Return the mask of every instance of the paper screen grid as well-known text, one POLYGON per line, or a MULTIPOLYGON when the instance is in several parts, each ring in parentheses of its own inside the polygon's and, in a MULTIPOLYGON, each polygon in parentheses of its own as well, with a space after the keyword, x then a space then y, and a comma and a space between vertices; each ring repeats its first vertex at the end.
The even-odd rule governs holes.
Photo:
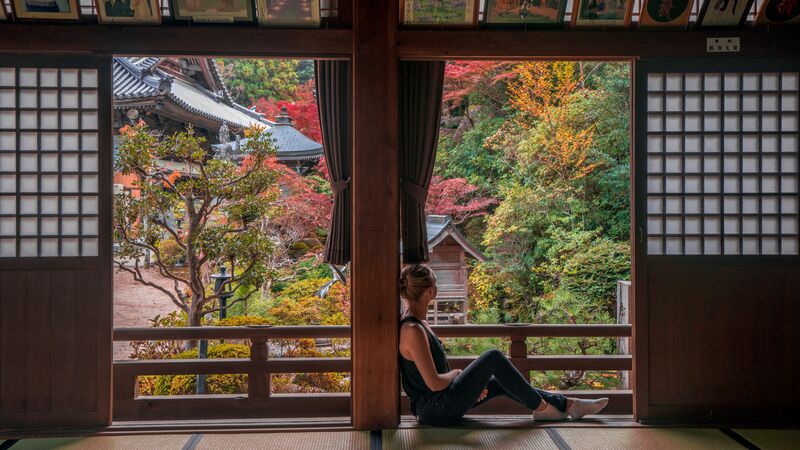
POLYGON ((96 69, 0 67, 0 257, 59 257, 98 256, 98 180, 99 110, 98 73, 96 69))
POLYGON ((646 221, 647 251, 648 255, 798 255, 799 190, 798 185, 798 141, 800 78, 799 72, 763 73, 649 73, 647 77, 646 198, 646 221))

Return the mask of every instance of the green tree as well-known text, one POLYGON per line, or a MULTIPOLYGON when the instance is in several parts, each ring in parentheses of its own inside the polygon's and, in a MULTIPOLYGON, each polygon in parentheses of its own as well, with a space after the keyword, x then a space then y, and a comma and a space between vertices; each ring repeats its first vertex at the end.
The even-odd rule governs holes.
POLYGON ((302 83, 300 79, 308 77, 306 65, 301 67, 301 61, 281 59, 222 59, 217 61, 221 68, 221 72, 226 81, 228 87, 238 103, 245 105, 250 105, 260 98, 275 100, 292 100, 298 85, 302 83))
POLYGON ((216 303, 218 297, 208 276, 213 268, 227 264, 232 270, 232 277, 223 288, 246 287, 229 305, 244 301, 256 292, 263 283, 266 270, 263 261, 269 256, 272 246, 269 237, 260 226, 262 218, 268 214, 278 191, 276 174, 266 163, 274 151, 269 134, 259 129, 247 130, 248 138, 244 150, 249 155, 241 167, 228 160, 208 159, 204 139, 194 136, 192 129, 163 138, 140 124, 120 130, 122 135, 115 164, 117 172, 136 175, 135 194, 115 194, 114 229, 120 243, 114 262, 118 271, 130 273, 137 282, 160 291, 170 298, 177 307, 188 315, 188 326, 200 326, 203 314, 220 310, 216 303), (147 252, 152 254, 159 274, 172 282, 171 290, 149 279, 141 269, 147 252), (169 263, 162 248, 179 248, 186 266, 179 270, 169 263), (158 161, 171 160, 186 167, 185 174, 166 168, 158 161))

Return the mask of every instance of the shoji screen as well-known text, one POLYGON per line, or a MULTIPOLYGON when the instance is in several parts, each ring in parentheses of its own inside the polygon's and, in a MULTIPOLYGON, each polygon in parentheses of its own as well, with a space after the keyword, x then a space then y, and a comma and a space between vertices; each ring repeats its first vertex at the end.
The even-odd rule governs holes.
POLYGON ((783 367, 800 367, 800 356, 790 349, 800 344, 800 183, 799 178, 800 62, 726 59, 671 61, 642 60, 636 64, 635 97, 635 224, 634 303, 636 360, 637 412, 642 419, 736 418, 743 419, 754 405, 772 405, 778 410, 782 400, 799 397, 800 391, 779 392, 794 376, 783 367))
POLYGON ((0 423, 23 426, 106 424, 110 419, 111 291, 111 192, 112 162, 110 111, 110 58, 87 57, 60 58, 24 57, 0 61, 0 295, 0 423))
POLYGON ((651 72, 647 78, 647 117, 646 121, 647 195, 647 252, 651 255, 798 255, 798 90, 800 73, 791 70, 771 72, 651 72))

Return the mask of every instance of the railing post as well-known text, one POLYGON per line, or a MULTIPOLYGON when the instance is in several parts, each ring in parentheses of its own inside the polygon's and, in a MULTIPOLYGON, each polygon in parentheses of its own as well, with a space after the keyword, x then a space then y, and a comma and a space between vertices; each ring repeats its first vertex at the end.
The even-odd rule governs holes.
MULTIPOLYGON (((261 398, 268 398, 270 395, 270 373, 265 373, 258 371, 252 371, 248 373, 248 396, 250 399, 261 398)), ((267 338, 255 337, 251 339, 250 361, 266 361, 268 357, 267 338)))
MULTIPOLYGON (((527 352, 526 337, 518 335, 511 335, 511 341, 509 351, 509 355, 511 358, 513 363, 517 360, 523 359, 523 360, 527 358, 527 352)), ((530 372, 527 370, 520 370, 526 380, 530 381, 530 372)), ((519 366, 516 367, 519 369, 519 366)))

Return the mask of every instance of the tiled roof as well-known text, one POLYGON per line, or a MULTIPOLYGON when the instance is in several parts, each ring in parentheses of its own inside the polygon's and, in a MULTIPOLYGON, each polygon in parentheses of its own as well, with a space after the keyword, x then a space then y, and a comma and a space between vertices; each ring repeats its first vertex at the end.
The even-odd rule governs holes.
MULTIPOLYGON (((322 145, 307 137, 292 126, 287 124, 275 124, 267 130, 275 142, 278 159, 282 161, 315 159, 320 158, 323 154, 323 149, 322 145)), ((231 152, 238 153, 239 149, 238 145, 246 143, 246 138, 239 141, 230 141, 231 152)), ((211 147, 219 153, 222 149, 223 144, 216 144, 211 147)))
POLYGON ((113 72, 114 76, 114 100, 149 99, 168 98, 193 114, 205 117, 220 124, 224 123, 237 128, 246 128, 254 125, 269 126, 271 123, 262 119, 260 114, 249 110, 227 99, 209 91, 202 86, 194 85, 188 82, 170 77, 158 69, 159 58, 114 58, 113 72))

